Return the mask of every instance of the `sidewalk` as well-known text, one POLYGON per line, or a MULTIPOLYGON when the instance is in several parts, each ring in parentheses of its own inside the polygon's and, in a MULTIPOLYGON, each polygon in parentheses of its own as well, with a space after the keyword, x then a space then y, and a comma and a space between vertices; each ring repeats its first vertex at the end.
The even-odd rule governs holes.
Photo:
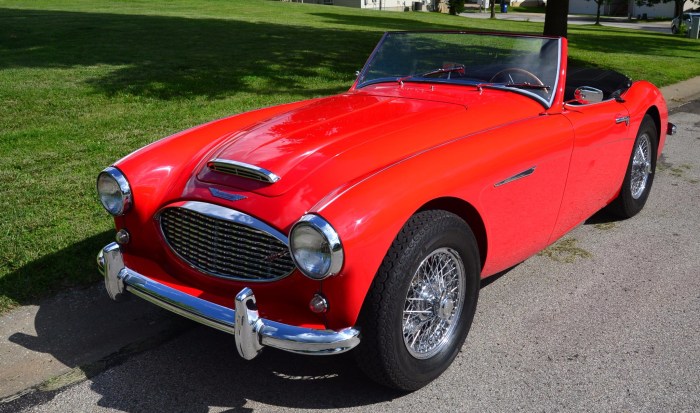
MULTIPOLYGON (((193 326, 191 322, 139 299, 135 298, 125 303, 115 303, 109 299, 102 284, 87 288, 65 291, 38 304, 20 307, 0 317, 0 405, 26 393, 34 391, 54 390, 97 374, 123 361, 133 355, 157 346, 193 326)), ((700 76, 662 88, 670 110, 690 101, 700 100, 700 76)))

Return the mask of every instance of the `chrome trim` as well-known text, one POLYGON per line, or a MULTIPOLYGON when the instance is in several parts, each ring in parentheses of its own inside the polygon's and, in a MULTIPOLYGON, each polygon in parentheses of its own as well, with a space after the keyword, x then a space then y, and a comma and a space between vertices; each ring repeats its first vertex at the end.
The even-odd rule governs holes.
POLYGON ((116 233, 115 238, 116 242, 121 245, 125 245, 129 243, 130 241, 130 233, 125 229, 121 229, 116 233))
POLYGON ((108 294, 114 301, 122 301, 125 297, 125 286, 122 278, 120 274, 121 269, 125 267, 119 245, 113 242, 109 244, 98 253, 97 260, 98 269, 105 278, 105 286, 108 294))
POLYGON ((164 210, 171 208, 184 208, 210 217, 235 223, 260 231, 264 232, 277 239, 289 247, 289 240, 284 234, 269 225, 258 219, 242 212, 213 204, 197 201, 184 201, 170 204, 163 208, 155 215, 155 219, 158 223, 164 242, 173 253, 190 267, 201 273, 228 280, 236 280, 254 283, 260 283, 277 281, 286 277, 293 273, 293 269, 287 273, 279 277, 272 279, 257 279, 242 277, 227 276, 206 271, 190 262, 187 258, 181 255, 169 242, 164 232, 162 225, 161 215, 164 210))
POLYGON ((494 187, 498 187, 500 186, 517 180, 528 176, 534 173, 536 166, 534 166, 524 171, 503 180, 495 184, 494 183, 494 187))
POLYGON ((264 182, 275 183, 281 179, 279 176, 270 171, 260 167, 242 162, 218 158, 215 158, 208 161, 207 165, 210 169, 224 173, 228 173, 251 179, 256 179, 264 182))
POLYGON ((133 204, 133 195, 128 181, 123 173, 117 168, 111 166, 104 169, 98 176, 96 182, 96 189, 102 205, 107 212, 114 216, 120 216, 129 211, 133 204), (117 182, 120 191, 122 195, 122 204, 119 210, 116 213, 110 212, 102 201, 102 197, 99 190, 99 183, 100 177, 104 174, 109 176, 117 182))
POLYGON ((624 116, 620 117, 616 117, 615 122, 616 124, 625 123, 625 125, 629 126, 630 121, 630 117, 628 116, 624 116))
POLYGON ((670 122, 668 122, 667 127, 667 134, 670 135, 675 135, 677 132, 677 126, 674 124, 670 122))
POLYGON ((210 186, 209 190, 212 195, 219 198, 225 199, 231 201, 237 201, 242 200, 247 198, 246 196, 238 194, 226 192, 210 186))
POLYGON ((583 104, 590 104, 599 103, 603 101, 604 96, 604 92, 600 89, 588 86, 580 86, 575 90, 574 95, 574 99, 579 102, 583 104))
POLYGON ((328 271, 320 276, 313 276, 306 273, 299 264, 295 257, 291 242, 289 242, 291 257, 298 269, 305 275, 310 278, 315 280, 324 279, 330 276, 338 274, 342 268, 344 261, 344 254, 342 244, 339 235, 330 224, 326 220, 319 216, 314 214, 307 214, 300 218, 293 226, 290 231, 290 237, 297 227, 306 225, 311 227, 323 235, 327 242, 331 257, 331 263, 328 271))
POLYGON ((234 309, 201 299, 160 283, 125 266, 119 246, 115 243, 110 243, 98 253, 98 267, 105 278, 105 284, 111 297, 115 299, 111 292, 116 287, 119 292, 118 298, 123 297, 126 291, 174 313, 208 326, 234 335, 238 352, 245 359, 250 360, 257 356, 264 346, 268 346, 295 353, 315 355, 326 355, 342 353, 350 350, 358 345, 360 341, 358 329, 350 327, 339 330, 319 330, 294 326, 260 318, 257 310, 255 296, 251 288, 245 288, 236 295, 234 309))

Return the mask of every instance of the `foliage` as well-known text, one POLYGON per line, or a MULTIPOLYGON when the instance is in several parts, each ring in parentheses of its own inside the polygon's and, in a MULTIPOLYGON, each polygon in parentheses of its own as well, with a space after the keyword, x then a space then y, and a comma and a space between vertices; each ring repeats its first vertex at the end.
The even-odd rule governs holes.
POLYGON ((464 0, 448 0, 449 9, 449 13, 452 15, 460 14, 460 13, 464 12, 465 8, 464 0))

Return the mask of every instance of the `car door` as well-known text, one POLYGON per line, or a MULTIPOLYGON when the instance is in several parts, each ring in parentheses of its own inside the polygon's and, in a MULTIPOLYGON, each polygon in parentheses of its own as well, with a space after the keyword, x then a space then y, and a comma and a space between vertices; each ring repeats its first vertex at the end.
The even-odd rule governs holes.
POLYGON ((496 132, 489 134, 487 144, 491 147, 489 156, 480 170, 487 173, 479 202, 484 207, 484 218, 489 232, 488 256, 482 275, 489 275, 518 263, 545 247, 549 240, 558 215, 565 186, 573 144, 573 133, 571 123, 561 114, 537 117, 502 127, 496 132))
POLYGON ((613 98, 605 101, 586 105, 575 105, 567 104, 563 113, 572 123, 574 132, 574 146, 566 186, 558 219, 552 237, 553 241, 592 215, 612 200, 617 194, 622 184, 630 153, 632 136, 629 130, 630 116, 624 105, 613 98))

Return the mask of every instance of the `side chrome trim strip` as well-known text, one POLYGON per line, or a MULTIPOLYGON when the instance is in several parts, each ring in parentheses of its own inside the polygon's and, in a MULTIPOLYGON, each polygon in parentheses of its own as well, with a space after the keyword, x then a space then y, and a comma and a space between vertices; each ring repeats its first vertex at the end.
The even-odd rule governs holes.
POLYGON ((235 310, 185 293, 160 283, 123 265, 122 253, 117 243, 111 243, 100 251, 97 258, 98 268, 105 277, 105 283, 112 299, 128 292, 172 312, 200 323, 234 335, 238 352, 245 359, 249 360, 255 358, 265 345, 294 353, 314 355, 325 355, 342 353, 350 350, 360 343, 360 331, 352 326, 338 331, 298 327, 260 318, 257 309, 255 296, 251 288, 244 288, 235 296, 235 310))
POLYGON ((495 184, 494 183, 494 187, 498 187, 505 184, 512 182, 525 177, 529 176, 535 172, 536 166, 534 166, 522 172, 521 172, 495 184))
POLYGON ((232 172, 238 170, 242 170, 259 178, 259 180, 270 183, 275 183, 281 179, 279 176, 270 171, 260 167, 242 162, 218 158, 208 160, 207 166, 212 169, 225 173, 230 173, 241 176, 238 173, 232 172), (227 170, 234 170, 229 172, 227 170))
POLYGON ((630 122, 630 117, 628 116, 621 116, 623 117, 618 117, 614 120, 616 124, 625 123, 628 127, 630 122))

